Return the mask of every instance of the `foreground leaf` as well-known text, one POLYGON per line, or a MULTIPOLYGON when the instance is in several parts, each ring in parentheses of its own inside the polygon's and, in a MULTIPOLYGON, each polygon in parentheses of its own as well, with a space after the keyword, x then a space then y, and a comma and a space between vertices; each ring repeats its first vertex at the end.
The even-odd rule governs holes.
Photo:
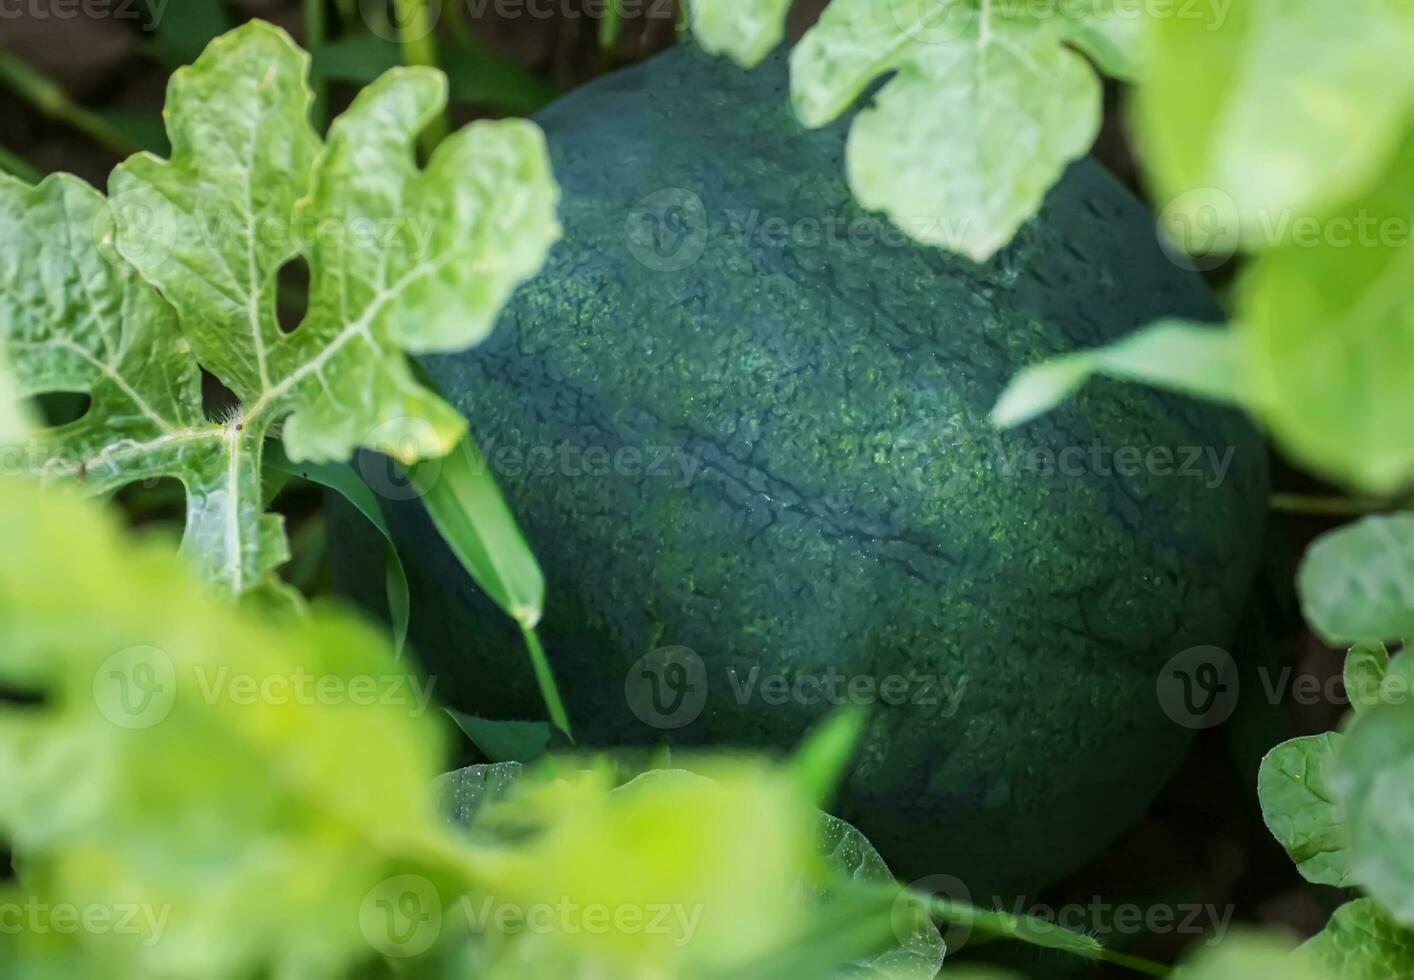
POLYGON ((1367 709, 1383 702, 1382 689, 1390 661, 1388 650, 1382 643, 1362 643, 1354 646, 1348 651, 1343 669, 1343 685, 1353 710, 1357 715, 1367 709))
POLYGON ((88 968, 69 974, 118 978, 162 976, 335 975, 372 955, 358 924, 360 904, 379 881, 409 870, 437 879, 447 841, 427 790, 442 744, 413 678, 395 665, 376 635, 353 622, 320 615, 268 628, 205 593, 164 546, 121 538, 100 514, 63 492, 43 491, 24 481, 1 480, 0 493, 0 687, 32 694, 35 705, 0 708, 0 831, 24 863, 24 885, 44 898, 95 907, 152 910, 139 935, 79 935, 88 968))
MULTIPOLYGON (((896 980, 930 980, 937 975, 943 963, 946 950, 938 928, 925 917, 918 921, 915 928, 900 936, 899 944, 838 972, 838 977, 859 980, 874 977, 896 980)), ((822 814, 820 839, 827 867, 832 875, 849 882, 887 886, 895 882, 894 876, 876 849, 860 831, 852 825, 828 814, 822 814)), ((830 894, 828 884, 824 894, 830 894)))
POLYGON ((1414 975, 1414 933, 1397 923, 1371 899, 1360 899, 1346 904, 1337 909, 1324 929, 1303 945, 1302 949, 1340 980, 1383 980, 1414 975))
POLYGON ((1309 548, 1298 572, 1297 586, 1306 620, 1325 641, 1333 645, 1401 639, 1414 635, 1414 513, 1372 516, 1323 535, 1309 548))
POLYGON ((1352 879, 1400 922, 1414 925, 1414 790, 1414 714, 1408 693, 1414 689, 1414 672, 1401 656, 1392 659, 1387 677, 1387 690, 1402 692, 1397 702, 1378 705, 1357 716, 1340 742, 1330 780, 1345 815, 1348 828, 1348 865, 1352 879))
POLYGON ((1407 54, 1414 37, 1414 12, 1400 0, 1308 0, 1296 6, 1279 0, 1250 1, 1155 19, 1149 71, 1139 93, 1139 120, 1150 171, 1164 199, 1178 198, 1169 216, 1194 223, 1218 217, 1237 224, 1225 230, 1251 246, 1274 246, 1287 236, 1292 218, 1311 214, 1364 191, 1383 169, 1395 149, 1414 98, 1414 66, 1407 54), (1215 199, 1226 205, 1220 214, 1211 210, 1215 199))
POLYGON ((1292 454, 1319 472, 1374 494, 1395 493, 1414 477, 1414 440, 1409 439, 1408 420, 1414 412, 1414 391, 1407 382, 1414 365, 1414 296, 1407 286, 1414 275, 1414 251, 1410 237, 1410 203, 1414 198, 1414 139, 1409 139, 1375 189, 1324 217, 1315 236, 1267 252, 1256 263, 1244 283, 1238 317, 1253 400, 1266 423, 1292 454))
POLYGON ((1326 972, 1321 965, 1293 948, 1285 938, 1270 934, 1250 932, 1232 934, 1218 946, 1201 948, 1173 973, 1174 980, 1251 980, 1255 978, 1280 977, 1284 980, 1335 980, 1336 975, 1326 972))
POLYGON ((24 403, 20 400, 14 378, 1 352, 0 354, 0 452, 8 451, 12 453, 34 426, 24 403))
POLYGON ((114 171, 111 206, 76 178, 53 177, 37 188, 0 180, 0 249, 5 249, 0 334, 15 361, 22 392, 87 391, 93 405, 83 420, 45 435, 30 468, 49 480, 80 481, 95 494, 163 475, 180 479, 189 493, 185 548, 207 580, 236 595, 269 587, 289 550, 277 518, 262 513, 262 442, 279 424, 289 458, 319 462, 346 458, 360 445, 409 461, 449 451, 465 430, 459 414, 414 379, 403 352, 460 349, 481 339, 513 286, 535 272, 558 231, 553 214, 557 195, 538 128, 519 120, 475 124, 449 138, 419 171, 412 146, 421 128, 445 104, 445 81, 435 71, 391 71, 357 98, 322 147, 309 126, 308 59, 281 30, 254 21, 215 41, 195 64, 172 78, 167 116, 173 159, 138 154, 114 171), (282 333, 273 312, 276 276, 296 256, 306 259, 311 273, 310 310, 294 333, 282 333), (198 364, 213 372, 241 401, 218 421, 206 421, 198 364))
POLYGON ((1258 780, 1258 794, 1264 820, 1272 834, 1288 853, 1304 878, 1313 883, 1344 887, 1350 883, 1350 873, 1347 860, 1348 832, 1343 815, 1328 780, 1335 749, 1341 737, 1334 732, 1321 735, 1292 739, 1276 747, 1262 760, 1258 780))
POLYGON ((1163 321, 1147 327, 1110 346, 1061 356, 1027 368, 1016 375, 1004 390, 992 412, 993 423, 1002 428, 1020 425, 1056 407, 1096 375, 1139 382, 1221 402, 1237 402, 1241 394, 1238 348, 1231 333, 1225 329, 1179 321, 1163 321))

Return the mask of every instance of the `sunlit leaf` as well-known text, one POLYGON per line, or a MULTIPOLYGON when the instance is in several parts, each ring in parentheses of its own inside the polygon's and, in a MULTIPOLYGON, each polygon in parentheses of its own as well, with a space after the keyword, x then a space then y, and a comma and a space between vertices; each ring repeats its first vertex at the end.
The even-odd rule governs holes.
POLYGON ((689 0, 688 9, 694 35, 704 49, 710 53, 729 57, 743 67, 754 67, 784 39, 785 21, 792 0, 689 0))
POLYGON ((26 890, 83 907, 136 910, 132 932, 76 937, 93 964, 77 975, 119 978, 165 976, 333 975, 372 956, 359 925, 360 904, 380 881, 407 870, 437 879, 451 838, 441 827, 429 787, 442 746, 424 682, 396 666, 376 634, 351 621, 322 614, 265 626, 202 590, 164 545, 122 538, 98 512, 66 492, 42 490, 27 481, 0 480, 0 687, 30 694, 33 705, 0 709, 0 832, 21 859, 26 890))
POLYGON ((1414 38, 1414 10, 1401 0, 1311 0, 1295 5, 1279 0, 1247 0, 1242 3, 1196 7, 1187 15, 1156 16, 1146 83, 1140 87, 1138 116, 1150 172, 1175 222, 1210 219, 1199 211, 1216 207, 1236 238, 1251 245, 1272 246, 1287 236, 1292 218, 1312 213, 1367 189, 1394 153, 1414 97, 1414 63, 1407 55, 1414 38))
POLYGON ((807 126, 820 126, 839 116, 881 75, 895 72, 852 123, 847 145, 847 169, 851 188, 862 206, 882 211, 912 238, 983 260, 995 254, 1036 211, 1067 165, 1090 149, 1102 118, 1100 81, 1084 57, 1065 43, 1072 25, 1066 18, 1013 15, 991 0, 835 0, 791 53, 791 89, 796 112, 807 126))
POLYGON ((447 452, 464 433, 464 419, 412 376, 404 353, 460 349, 481 340, 514 285, 535 272, 559 230, 553 216, 557 197, 540 131, 517 120, 477 123, 448 138, 419 170, 412 147, 420 129, 445 104, 445 80, 432 70, 396 70, 362 92, 321 145, 309 126, 308 59, 282 31, 257 20, 216 40, 195 64, 173 76, 167 113, 172 160, 139 153, 113 173, 111 211, 100 195, 72 177, 52 177, 38 188, 0 179, 0 248, 4 253, 0 334, 15 363, 22 392, 88 391, 93 403, 86 417, 39 439, 31 468, 48 480, 76 480, 98 494, 135 481, 167 476, 181 480, 189 493, 185 548, 205 578, 233 594, 269 589, 289 549, 277 518, 263 513, 262 449, 265 436, 278 431, 291 460, 345 460, 360 445, 408 460, 447 452), (294 333, 282 333, 274 314, 275 281, 282 266, 299 255, 311 270, 309 311, 294 333), (210 422, 201 400, 198 364, 213 372, 241 401, 210 422))

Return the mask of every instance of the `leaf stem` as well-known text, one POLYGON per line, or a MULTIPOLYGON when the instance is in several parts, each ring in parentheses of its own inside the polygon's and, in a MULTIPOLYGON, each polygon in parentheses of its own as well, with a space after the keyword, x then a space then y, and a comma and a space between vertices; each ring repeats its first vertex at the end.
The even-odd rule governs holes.
POLYGON ((1109 950, 1097 938, 1067 929, 1051 921, 1033 916, 1019 916, 999 910, 988 910, 950 899, 934 896, 920 895, 932 915, 945 922, 970 928, 995 937, 1013 940, 1074 955, 1087 960, 1107 962, 1149 975, 1166 976, 1170 969, 1158 962, 1109 950))
POLYGON ((138 152, 142 149, 105 119, 73 101, 64 89, 11 52, 0 49, 0 82, 44 115, 79 131, 119 156, 126 157, 138 152))
MULTIPOLYGON (((303 0, 304 43, 306 48, 317 55, 318 51, 325 43, 327 36, 327 13, 325 0, 303 0)), ((327 122, 327 82, 321 71, 312 72, 311 83, 314 94, 314 102, 312 108, 312 121, 317 132, 323 133, 327 122)))
POLYGON ((574 739, 569 718, 562 701, 549 663, 534 626, 522 623, 521 627, 527 650, 541 694, 552 721, 566 736, 573 743, 574 739))
POLYGON ((1327 516, 1357 516, 1405 509, 1413 500, 1409 497, 1384 499, 1275 493, 1270 496, 1270 505, 1273 510, 1280 513, 1327 516))
MULTIPOLYGON (((404 61, 408 65, 439 69, 439 56, 434 22, 430 12, 428 0, 394 0, 404 61)), ((445 108, 427 126, 420 138, 424 153, 429 155, 449 134, 450 128, 445 108)))
POLYGON ((38 184, 43 178, 43 174, 37 169, 5 147, 0 146, 0 169, 13 175, 31 184, 38 184))

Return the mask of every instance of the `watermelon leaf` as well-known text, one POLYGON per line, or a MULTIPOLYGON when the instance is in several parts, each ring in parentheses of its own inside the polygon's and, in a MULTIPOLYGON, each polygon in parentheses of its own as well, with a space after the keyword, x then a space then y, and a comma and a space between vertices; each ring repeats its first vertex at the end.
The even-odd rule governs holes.
POLYGON ((1339 806, 1328 781, 1335 750, 1341 737, 1337 732, 1291 739, 1279 745, 1263 759, 1258 776, 1258 794, 1264 819, 1271 833, 1286 850, 1304 878, 1314 883, 1344 887, 1349 883, 1350 873, 1346 859, 1348 832, 1339 806))
MULTIPOLYGON (((982 262, 998 252, 1036 212, 1068 164, 1088 150, 1099 131, 1102 88, 1093 66, 1127 80, 1140 75, 1148 14, 1141 0, 1100 0, 1093 4, 1048 6, 999 0, 834 0, 791 53, 791 95, 798 116, 807 127, 821 127, 838 117, 881 76, 892 75, 851 125, 846 164, 851 189, 864 207, 885 212, 898 227, 921 243, 942 246, 982 262)), ((691 5, 693 34, 707 51, 726 55, 747 68, 757 64, 782 40, 789 0, 696 1, 691 5)))
POLYGON ((1295 7, 1277 0, 1251 0, 1225 8, 1211 7, 1186 16, 1155 18, 1146 84, 1139 89, 1138 119, 1151 175, 1173 218, 1198 222, 1216 198, 1225 204, 1220 216, 1237 224, 1228 230, 1246 245, 1276 245, 1291 217, 1312 214, 1364 191, 1378 178, 1397 149, 1414 96, 1414 64, 1407 55, 1414 38, 1414 11, 1399 0, 1311 0, 1295 7))
POLYGON ((194 65, 173 76, 167 113, 172 159, 139 153, 114 171, 110 202, 74 177, 54 176, 36 188, 0 178, 0 247, 6 250, 7 301, 0 301, 0 335, 16 364, 21 392, 88 391, 93 405, 82 420, 46 433, 31 467, 47 480, 77 481, 96 494, 145 478, 176 476, 189 493, 185 549, 207 581, 236 596, 268 587, 289 550, 278 518, 264 513, 260 481, 264 439, 278 431, 291 461, 344 460, 361 445, 410 461, 451 451, 466 429, 461 415, 414 379, 403 353, 462 349, 482 339, 512 288, 537 271, 558 230, 554 217, 557 195, 539 129, 518 119, 475 124, 450 137, 419 170, 412 147, 421 128, 445 106, 445 79, 433 70, 390 71, 361 94, 321 143, 309 125, 309 60, 280 29, 256 21, 217 39, 194 65), (293 334, 282 332, 273 312, 276 276, 297 255, 312 270, 309 310, 293 334), (212 421, 202 405, 199 365, 215 375, 241 402, 212 421))
POLYGON ((1302 950, 1343 980, 1375 980, 1414 975, 1414 932, 1397 922, 1375 902, 1369 899, 1360 899, 1344 904, 1336 910, 1323 930, 1304 944, 1302 950))
POLYGON ((1400 639, 1414 635, 1414 514, 1394 514, 1369 517, 1320 536, 1308 550, 1298 573, 1297 586, 1306 619, 1322 638, 1333 645, 1400 639))
POLYGON ((1370 708, 1383 702, 1382 689, 1390 661, 1389 652, 1382 642, 1356 644, 1348 651, 1343 670, 1343 684, 1352 708, 1357 715, 1370 708))

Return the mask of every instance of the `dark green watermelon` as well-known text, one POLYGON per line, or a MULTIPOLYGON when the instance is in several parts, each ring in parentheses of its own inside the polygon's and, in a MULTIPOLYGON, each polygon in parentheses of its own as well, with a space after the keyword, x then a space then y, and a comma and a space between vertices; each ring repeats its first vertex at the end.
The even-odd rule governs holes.
MULTIPOLYGON (((995 434, 986 417, 1004 384, 1019 368, 1055 354, 1109 341, 1162 316, 1218 317, 1201 281, 1164 258, 1145 208, 1091 161, 1076 164, 1012 246, 986 266, 908 242, 882 218, 860 211, 843 181, 846 123, 807 132, 792 118, 782 57, 751 73, 683 48, 578 90, 540 114, 563 193, 564 235, 541 276, 519 291, 490 340, 475 352, 425 362, 438 384, 465 413, 547 573, 548 599, 542 633, 582 741, 595 746, 662 741, 788 748, 835 703, 871 704, 873 724, 839 806, 904 876, 955 875, 978 897, 1029 890, 1085 862, 1136 818, 1175 768, 1192 734, 1181 703, 1161 703, 1156 686, 1169 659, 1193 646, 1230 642, 1255 565, 1266 489, 1264 445, 1238 415, 1140 387, 1097 381, 1060 410, 1013 433, 995 434)), ((466 577, 415 501, 389 504, 412 590, 412 641, 449 705, 494 719, 544 717, 517 632, 466 577)), ((382 583, 382 551, 361 548, 351 519, 333 533, 343 589, 375 594, 382 583)))

